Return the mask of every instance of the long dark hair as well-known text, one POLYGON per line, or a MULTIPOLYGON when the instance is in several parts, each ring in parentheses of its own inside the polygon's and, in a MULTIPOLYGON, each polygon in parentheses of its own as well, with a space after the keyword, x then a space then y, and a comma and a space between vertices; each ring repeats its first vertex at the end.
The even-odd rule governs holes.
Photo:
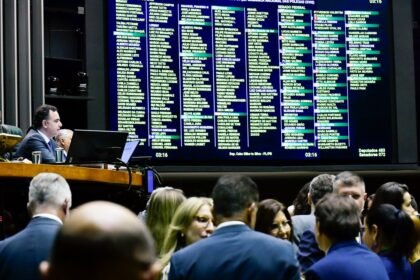
POLYGON ((276 215, 280 210, 284 214, 287 219, 291 229, 289 241, 292 241, 293 233, 293 228, 291 222, 291 218, 289 213, 284 205, 280 202, 274 199, 268 199, 261 201, 258 205, 258 209, 255 227, 255 230, 263 233, 270 234, 272 227, 273 222, 276 215))
POLYGON ((372 208, 376 207, 381 204, 387 203, 392 205, 398 209, 401 209, 402 205, 404 201, 404 193, 409 191, 407 185, 396 182, 387 182, 379 187, 376 192, 374 198, 372 202, 372 208))
POLYGON ((387 250, 391 254, 409 257, 412 253, 417 244, 417 240, 414 225, 409 215, 403 211, 390 204, 382 204, 375 207, 372 206, 368 212, 366 218, 366 225, 370 231, 375 224, 378 229, 378 237, 380 242, 387 250))
POLYGON ((299 191, 299 192, 293 202, 294 208, 293 215, 306 215, 311 213, 311 207, 309 203, 308 202, 308 197, 310 182, 307 182, 299 191))

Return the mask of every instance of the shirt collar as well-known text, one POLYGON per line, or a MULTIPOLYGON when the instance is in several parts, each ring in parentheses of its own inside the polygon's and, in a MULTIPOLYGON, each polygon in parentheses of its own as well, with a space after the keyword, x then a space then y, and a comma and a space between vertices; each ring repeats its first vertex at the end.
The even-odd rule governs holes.
POLYGON ((46 142, 48 145, 49 141, 51 141, 46 135, 39 130, 37 130, 38 132, 43 138, 46 142))
POLYGON ((224 222, 218 225, 217 228, 218 229, 229 226, 238 225, 245 225, 245 223, 240 221, 227 221, 229 222, 224 222))
POLYGON ((57 216, 51 214, 45 213, 39 213, 41 214, 37 214, 32 217, 33 218, 40 217, 52 219, 60 223, 60 224, 64 224, 63 223, 57 216))

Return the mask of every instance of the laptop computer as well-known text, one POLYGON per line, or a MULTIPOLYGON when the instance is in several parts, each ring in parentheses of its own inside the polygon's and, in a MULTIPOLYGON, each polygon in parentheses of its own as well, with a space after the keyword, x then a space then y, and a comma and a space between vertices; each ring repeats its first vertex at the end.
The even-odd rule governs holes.
POLYGON ((121 159, 125 164, 129 164, 130 161, 140 141, 138 140, 134 140, 136 141, 127 141, 124 147, 123 153, 122 154, 121 159))
POLYGON ((75 129, 69 149, 65 164, 79 164, 102 163, 113 163, 117 162, 117 159, 121 158, 128 134, 127 132, 100 130, 89 130, 75 129))

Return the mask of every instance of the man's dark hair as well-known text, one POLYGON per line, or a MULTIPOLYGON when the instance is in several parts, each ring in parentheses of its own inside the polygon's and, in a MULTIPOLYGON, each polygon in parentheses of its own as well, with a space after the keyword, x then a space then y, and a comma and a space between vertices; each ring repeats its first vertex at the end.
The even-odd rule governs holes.
POLYGON ((319 224, 319 231, 335 242, 341 241, 352 240, 360 233, 360 223, 359 210, 355 202, 352 198, 347 197, 336 194, 328 194, 317 203, 315 213, 316 219, 319 224))
POLYGON ((33 128, 38 129, 42 127, 42 122, 43 120, 47 120, 49 116, 49 112, 51 111, 55 112, 58 109, 54 106, 46 104, 43 104, 37 108, 34 114, 33 121, 33 128))
POLYGON ((342 186, 349 187, 360 185, 363 185, 363 192, 365 191, 364 188, 364 180, 358 175, 354 173, 348 171, 344 171, 336 175, 335 177, 333 187, 334 185, 334 191, 337 192, 337 190, 338 184, 342 186))
POLYGON ((250 177, 239 175, 227 175, 220 178, 213 189, 212 196, 214 203, 214 210, 215 214, 225 217, 231 217, 247 208, 254 202, 258 202, 259 198, 258 188, 255 182, 250 177))
POLYGON ((309 191, 309 192, 313 204, 316 205, 319 200, 325 196, 325 195, 333 192, 333 184, 335 176, 334 175, 326 174, 322 174, 317 176, 310 182, 309 191))

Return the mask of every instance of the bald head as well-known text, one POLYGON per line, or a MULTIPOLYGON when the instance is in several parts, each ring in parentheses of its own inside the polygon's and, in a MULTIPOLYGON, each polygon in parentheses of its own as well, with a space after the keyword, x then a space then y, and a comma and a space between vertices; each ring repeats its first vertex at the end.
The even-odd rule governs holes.
POLYGON ((42 267, 46 279, 152 279, 151 268, 155 260, 155 254, 152 239, 146 227, 134 214, 124 207, 108 202, 92 202, 81 206, 74 210, 64 224, 57 236, 52 252, 49 267, 42 267))

